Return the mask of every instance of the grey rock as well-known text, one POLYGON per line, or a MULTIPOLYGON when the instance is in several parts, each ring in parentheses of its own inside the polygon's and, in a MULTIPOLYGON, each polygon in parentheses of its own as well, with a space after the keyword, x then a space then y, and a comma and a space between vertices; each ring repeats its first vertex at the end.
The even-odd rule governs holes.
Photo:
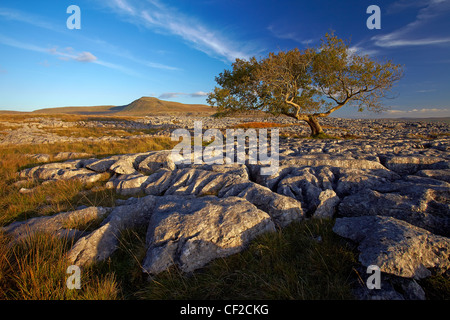
POLYGON ((450 169, 444 169, 440 170, 421 170, 416 173, 419 176, 435 179, 444 181, 450 183, 450 169))
POLYGON ((280 166, 294 166, 298 167, 302 166, 313 167, 326 166, 344 168, 371 169, 386 169, 381 163, 375 161, 371 161, 362 159, 351 159, 343 157, 331 157, 327 159, 308 158, 304 156, 302 157, 288 157, 285 159, 280 161, 280 166))
POLYGON ((25 156, 27 156, 32 159, 33 159, 38 162, 49 162, 50 160, 50 155, 48 154, 28 154, 25 156))
POLYGON ((378 169, 374 170, 366 169, 339 168, 339 178, 336 187, 336 192, 339 196, 343 197, 348 195, 355 194, 365 189, 376 189, 379 187, 401 178, 400 176, 394 172, 384 169, 378 169))
POLYGON ((106 172, 111 169, 109 168, 122 158, 120 157, 122 156, 114 156, 103 159, 101 159, 87 165, 85 167, 96 172, 100 172, 101 173, 106 172))
POLYGON ((221 197, 227 197, 234 196, 243 198, 255 205, 260 209, 268 213, 274 220, 278 224, 284 226, 295 220, 299 220, 303 218, 303 212, 301 207, 301 203, 289 197, 272 192, 270 189, 249 181, 244 177, 234 174, 235 170, 227 171, 223 173, 198 169, 192 169, 186 168, 169 171, 164 171, 153 174, 149 177, 145 191, 147 194, 158 195, 193 195, 197 196, 214 195, 221 197))
POLYGON ((439 272, 444 272, 450 268, 450 239, 433 234, 428 231, 391 217, 373 216, 367 216, 363 217, 338 218, 333 229, 334 232, 343 237, 348 238, 358 243, 358 250, 360 251, 359 260, 363 266, 377 265, 382 272, 402 277, 420 279, 431 275, 429 269, 433 268, 439 272))
POLYGON ((119 194, 125 196, 136 195, 144 191, 146 185, 146 181, 147 181, 149 177, 138 173, 136 174, 124 175, 114 176, 106 183, 106 187, 110 189, 114 189, 119 194))
POLYGON ((314 213, 313 217, 316 218, 332 218, 335 214, 337 205, 339 204, 340 200, 340 199, 332 189, 327 189, 323 191, 322 191, 319 196, 319 203, 315 212, 314 213))
POLYGON ((84 158, 90 158, 94 157, 94 154, 89 153, 85 153, 81 152, 80 153, 74 152, 58 152, 54 157, 55 160, 77 159, 84 158))
POLYGON ((157 152, 152 152, 148 154, 148 156, 139 163, 138 168, 139 171, 147 175, 149 175, 157 171, 162 168, 173 170, 176 168, 175 162, 182 159, 181 155, 177 155, 173 156, 171 151, 155 151, 157 152))
POLYGON ((227 174, 197 169, 185 168, 183 169, 176 169, 172 171, 165 170, 152 174, 147 181, 147 185, 145 191, 147 194, 158 195, 172 195, 176 194, 181 195, 194 195, 198 196, 207 195, 217 195, 221 191, 236 184, 248 182, 249 181, 244 178, 234 174, 227 174))
POLYGON ((371 290, 367 288, 365 283, 359 286, 353 290, 353 294, 354 294, 357 300, 375 300, 377 301, 382 300, 397 301, 401 300, 405 300, 405 297, 400 293, 395 290, 390 281, 385 281, 385 274, 382 274, 381 279, 381 289, 373 289, 371 290))
POLYGON ((70 263, 82 266, 86 266, 99 261, 103 261, 111 256, 118 247, 118 240, 122 231, 128 228, 133 228, 148 223, 152 210, 156 202, 155 197, 151 196, 147 196, 133 201, 129 204, 120 206, 114 209, 106 219, 102 223, 101 227, 87 235, 79 239, 67 254, 67 258, 70 263))
POLYGON ((134 167, 134 163, 138 155, 123 155, 125 156, 121 156, 119 160, 116 161, 107 169, 117 174, 124 175, 134 175, 138 173, 134 167))
POLYGON ((74 229, 66 228, 75 222, 89 223, 91 221, 105 218, 110 212, 109 208, 99 207, 89 207, 83 209, 61 213, 51 216, 38 217, 29 219, 25 221, 21 221, 15 222, 3 228, 3 231, 11 235, 17 241, 34 234, 38 232, 56 234, 60 236, 67 236, 71 238, 79 236, 84 233, 82 231, 74 229))
POLYGON ((432 165, 437 163, 442 162, 442 158, 425 156, 393 156, 387 158, 383 161, 382 161, 387 168, 398 173, 402 175, 413 174, 418 171, 424 169, 428 169, 432 165))
POLYGON ((176 264, 185 272, 190 272, 202 267, 214 259, 227 256, 240 251, 255 237, 262 233, 276 230, 268 214, 258 209, 246 200, 231 197, 222 199, 212 196, 186 199, 186 197, 174 196, 167 196, 154 210, 150 220, 147 236, 148 248, 147 254, 143 264, 144 271, 150 274, 157 274, 165 270, 172 265, 176 264))
POLYGON ((239 176, 243 179, 249 179, 249 174, 247 166, 243 164, 220 164, 222 165, 214 164, 206 164, 196 165, 198 164, 186 165, 181 164, 176 167, 179 168, 190 168, 197 169, 214 172, 227 174, 231 174, 239 176))
POLYGON ((422 287, 416 282, 417 281, 413 279, 411 280, 402 281, 401 286, 403 290, 404 294, 403 294, 407 300, 426 300, 426 296, 424 291, 422 287))
POLYGON ((268 188, 249 181, 248 183, 237 184, 230 188, 223 194, 219 194, 220 197, 227 197, 234 196, 245 199, 256 206, 258 208, 268 213, 275 223, 281 227, 284 227, 294 221, 301 221, 304 217, 304 213, 301 206, 301 203, 290 197, 273 192, 268 188))
POLYGON ((58 163, 52 163, 46 164, 23 170, 19 173, 19 177, 22 178, 30 179, 51 180, 57 176, 59 172, 63 172, 65 170, 77 170, 78 160, 71 160, 66 162, 58 163))
POLYGON ((378 188, 379 191, 369 189, 365 189, 344 198, 341 202, 338 209, 340 216, 348 216, 377 215, 394 217, 408 222, 416 226, 427 229, 432 232, 446 236, 450 234, 450 213, 449 194, 450 188, 443 182, 436 180, 422 180, 426 178, 411 177, 407 180, 399 181, 395 183, 389 183, 378 188), (434 182, 438 184, 429 184, 434 182))

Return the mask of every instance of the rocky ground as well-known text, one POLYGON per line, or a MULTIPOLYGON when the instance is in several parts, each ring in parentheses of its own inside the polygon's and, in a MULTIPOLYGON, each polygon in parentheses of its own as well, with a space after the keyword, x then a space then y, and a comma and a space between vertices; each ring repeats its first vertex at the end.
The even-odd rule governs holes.
MULTIPOLYGON (((98 182, 106 171, 112 175, 106 186, 129 199, 118 201, 116 207, 84 207, 74 211, 12 223, 2 229, 18 239, 37 231, 45 231, 73 237, 77 240, 68 257, 74 264, 83 265, 108 258, 117 248, 117 236, 122 230, 143 224, 147 225, 147 255, 142 263, 143 271, 151 275, 158 274, 176 263, 185 273, 201 268, 214 259, 241 251, 258 235, 303 219, 335 218, 336 222, 333 232, 357 244, 362 269, 376 264, 382 272, 382 290, 359 290, 356 295, 361 299, 425 299, 425 293, 416 281, 437 273, 448 273, 450 268, 450 127, 448 123, 371 120, 323 119, 327 134, 353 139, 299 139, 298 136, 307 135, 309 128, 295 124, 288 118, 259 120, 286 124, 281 129, 279 169, 271 176, 261 175, 260 164, 203 165, 175 164, 169 151, 155 151, 146 153, 117 155, 101 159, 85 154, 60 154, 61 162, 44 164, 20 171, 22 181, 37 180, 43 182, 64 179, 80 179, 87 183, 98 182), (87 233, 67 228, 67 223, 75 219, 91 220, 104 219, 95 231, 87 233)), ((134 126, 133 129, 159 129, 152 134, 164 134, 176 128, 192 128, 195 117, 146 117, 137 121, 76 123, 71 125, 134 126)), ((55 119, 46 118, 10 129, 0 137, 0 143, 53 142, 51 135, 44 130, 52 125, 68 125, 55 119)), ((203 118, 203 129, 212 128, 224 129, 235 124, 256 119, 203 118)), ((47 162, 45 155, 29 155, 47 162)), ((21 192, 33 192, 22 187, 21 192)))
MULTIPOLYGON (((159 116, 135 117, 127 119, 103 118, 90 118, 83 120, 70 121, 66 119, 62 120, 57 117, 45 117, 31 116, 22 121, 0 121, 0 145, 15 144, 35 144, 82 141, 111 141, 136 137, 156 136, 169 135, 174 129, 181 128, 192 129, 195 121, 202 121, 203 129, 215 128, 224 129, 240 123, 259 121, 281 124, 280 133, 284 136, 289 137, 308 136, 310 131, 306 125, 288 117, 283 116, 254 119, 254 117, 225 118, 177 116, 159 116), (87 129, 92 128, 108 130, 114 134, 105 134, 99 137, 93 136, 77 136, 72 133, 58 133, 58 129, 71 129, 70 128, 87 129), (134 134, 124 136, 122 130, 127 130, 134 134)), ((450 136, 450 126, 445 122, 402 121, 381 119, 365 120, 355 119, 325 118, 320 120, 327 134, 338 137, 351 138, 380 139, 412 139, 427 140, 450 136)))

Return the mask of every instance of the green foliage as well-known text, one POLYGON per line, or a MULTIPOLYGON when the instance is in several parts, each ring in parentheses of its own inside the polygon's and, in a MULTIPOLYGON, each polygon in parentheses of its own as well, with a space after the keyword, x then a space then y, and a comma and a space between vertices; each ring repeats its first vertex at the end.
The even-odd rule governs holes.
POLYGON ((283 114, 308 123, 311 128, 312 136, 323 132, 316 118, 326 117, 345 105, 351 105, 357 107, 358 111, 367 110, 377 112, 383 110, 382 101, 392 89, 394 83, 402 77, 403 72, 400 65, 395 65, 391 61, 379 62, 366 55, 360 55, 350 49, 349 45, 333 34, 326 34, 319 47, 303 50, 295 49, 285 52, 271 53, 265 58, 258 60, 254 57, 247 61, 237 59, 232 66, 232 70, 226 70, 215 79, 218 85, 209 95, 207 101, 211 106, 217 106, 220 112, 229 111, 260 110, 276 114, 283 114))

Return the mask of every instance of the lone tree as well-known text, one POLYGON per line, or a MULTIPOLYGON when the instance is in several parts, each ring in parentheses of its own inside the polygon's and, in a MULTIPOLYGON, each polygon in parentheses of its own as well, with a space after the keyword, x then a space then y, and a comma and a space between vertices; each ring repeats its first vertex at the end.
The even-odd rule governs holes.
POLYGON ((283 114, 308 123, 313 137, 324 133, 319 123, 318 118, 325 117, 346 105, 357 107, 358 111, 367 110, 377 112, 384 110, 380 99, 387 97, 395 82, 401 78, 403 73, 402 66, 394 64, 390 61, 378 62, 366 55, 359 55, 350 49, 348 44, 333 34, 326 34, 319 47, 302 50, 296 49, 286 52, 270 53, 267 58, 258 60, 254 56, 249 61, 238 59, 232 64, 233 70, 226 70, 215 78, 218 85, 208 97, 208 103, 213 106, 217 106, 220 111, 238 111, 259 110, 269 112, 276 115, 283 114))

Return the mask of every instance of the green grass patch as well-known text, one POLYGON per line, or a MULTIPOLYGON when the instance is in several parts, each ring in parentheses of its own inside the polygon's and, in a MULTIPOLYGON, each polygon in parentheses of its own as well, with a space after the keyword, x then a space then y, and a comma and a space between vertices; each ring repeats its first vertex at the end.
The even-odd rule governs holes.
POLYGON ((419 283, 426 293, 426 298, 429 300, 450 300, 450 270, 446 274, 434 275, 428 278, 423 279, 419 281, 419 283))
POLYGON ((340 139, 339 137, 331 135, 324 133, 318 133, 320 134, 313 135, 308 138, 312 139, 316 139, 320 140, 325 139, 332 139, 337 140, 335 139, 340 139))

